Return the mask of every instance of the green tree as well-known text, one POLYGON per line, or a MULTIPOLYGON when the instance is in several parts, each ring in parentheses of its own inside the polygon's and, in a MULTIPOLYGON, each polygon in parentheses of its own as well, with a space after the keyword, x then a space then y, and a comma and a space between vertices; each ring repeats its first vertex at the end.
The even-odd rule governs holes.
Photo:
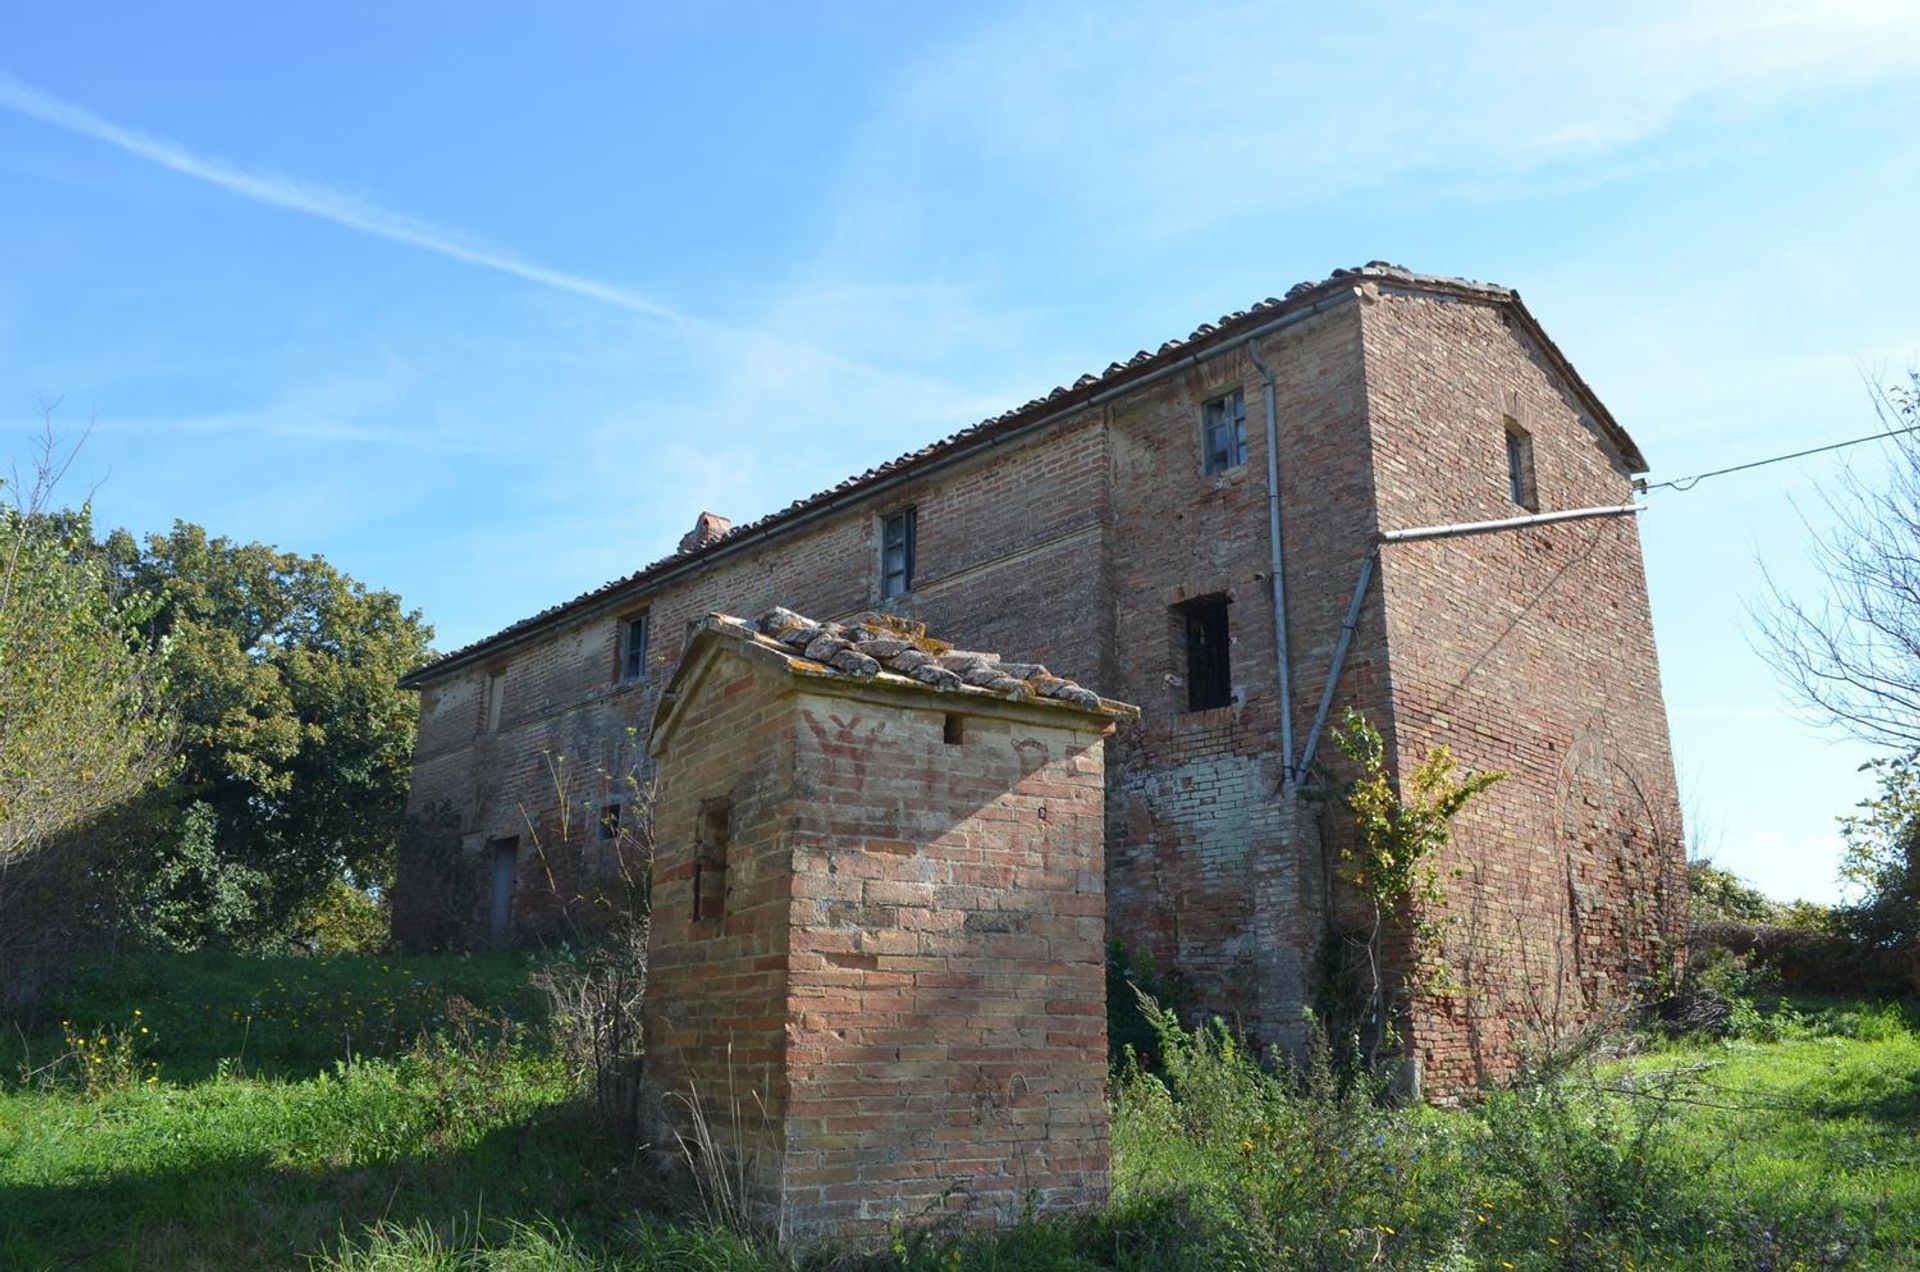
POLYGON ((136 601, 118 596, 109 574, 90 552, 90 510, 50 517, 46 505, 72 453, 60 451, 50 427, 44 436, 33 476, 24 482, 0 480, 0 869, 130 797, 154 779, 166 762, 171 736, 154 655, 135 632, 147 612, 136 601))
POLYGON ((392 592, 369 589, 317 557, 209 535, 199 526, 177 521, 170 533, 138 541, 121 530, 98 545, 97 554, 145 614, 144 631, 153 648, 164 651, 171 700, 180 720, 181 767, 175 779, 120 815, 108 833, 127 848, 122 898, 147 934, 173 946, 256 942, 287 937, 309 919, 338 881, 377 889, 388 877, 404 812, 417 712, 414 697, 396 687, 400 675, 429 656, 431 629, 392 592))
POLYGON ((1920 946, 1920 752, 1869 764, 1880 776, 1880 792, 1859 804, 1857 813, 1841 820, 1844 843, 1841 876, 1856 894, 1852 902, 1837 909, 1837 918, 1850 933, 1869 946, 1891 948, 1920 946))

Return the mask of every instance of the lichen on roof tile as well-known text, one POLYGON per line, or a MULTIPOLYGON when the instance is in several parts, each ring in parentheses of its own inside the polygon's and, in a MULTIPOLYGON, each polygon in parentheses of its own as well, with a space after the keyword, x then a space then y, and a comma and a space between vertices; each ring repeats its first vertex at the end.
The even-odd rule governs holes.
POLYGON ((1136 717, 1137 709, 1103 699, 1093 691, 1052 673, 1037 663, 1003 663, 995 653, 956 650, 926 634, 924 624, 890 615, 864 614, 846 622, 817 621, 785 607, 776 607, 749 621, 718 613, 707 615, 698 628, 748 643, 785 661, 787 667, 814 675, 870 682, 892 676, 941 693, 984 695, 1016 702, 1053 702, 1107 717, 1136 717))

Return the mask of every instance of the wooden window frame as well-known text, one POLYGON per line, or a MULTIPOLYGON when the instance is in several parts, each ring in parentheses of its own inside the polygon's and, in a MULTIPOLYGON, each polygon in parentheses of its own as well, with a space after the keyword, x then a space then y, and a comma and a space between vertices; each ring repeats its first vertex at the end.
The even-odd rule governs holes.
POLYGON ((1246 464, 1248 457, 1244 388, 1235 388, 1201 404, 1201 442, 1203 475, 1211 476, 1229 472, 1246 464), (1216 433, 1222 435, 1222 445, 1215 447, 1216 433))
POLYGON ((878 599, 883 602, 911 594, 917 567, 917 506, 909 505, 882 515, 878 520, 879 574, 878 599), (893 559, 896 549, 898 553, 897 564, 893 559))

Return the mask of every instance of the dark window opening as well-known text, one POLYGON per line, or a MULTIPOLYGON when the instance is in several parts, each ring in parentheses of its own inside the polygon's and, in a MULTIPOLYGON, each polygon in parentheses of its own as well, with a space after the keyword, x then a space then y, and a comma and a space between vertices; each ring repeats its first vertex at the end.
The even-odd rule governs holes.
POLYGON ((1228 598, 1224 596, 1210 596, 1196 599, 1175 608, 1183 631, 1186 666, 1187 709, 1192 712, 1228 706, 1232 702, 1228 598))
POLYGON ((696 837, 691 916, 695 922, 717 923, 724 917, 727 886, 727 862, 731 823, 730 798, 722 797, 701 801, 696 837))
POLYGON ((622 631, 622 678, 626 680, 639 680, 645 677, 649 630, 647 613, 643 612, 625 620, 622 631))
POLYGON ((963 743, 964 737, 964 717, 958 714, 948 713, 944 719, 944 742, 949 745, 959 745, 963 743))
POLYGON ((1203 404, 1204 472, 1210 475, 1243 465, 1247 458, 1247 451, 1244 394, 1239 389, 1225 396, 1203 404))
POLYGON ((622 805, 616 802, 603 806, 600 821, 600 838, 604 841, 612 841, 617 839, 621 829, 622 805))
POLYGON ((1539 506, 1531 436, 1509 416, 1505 421, 1505 437, 1511 502, 1532 511, 1538 511, 1539 506))
POLYGON ((912 589, 915 568, 917 517, 916 508, 909 507, 884 518, 881 529, 881 575, 880 598, 884 600, 905 594, 912 589))

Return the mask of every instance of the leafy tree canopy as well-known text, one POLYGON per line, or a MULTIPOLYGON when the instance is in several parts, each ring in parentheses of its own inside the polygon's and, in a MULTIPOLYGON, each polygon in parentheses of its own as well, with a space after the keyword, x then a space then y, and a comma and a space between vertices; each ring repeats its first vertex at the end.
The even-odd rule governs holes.
POLYGON ((0 869, 134 794, 163 770, 171 733, 161 696, 158 671, 162 657, 139 639, 138 624, 150 613, 136 598, 119 598, 107 571, 87 553, 90 525, 86 509, 50 521, 34 506, 45 489, 35 489, 22 502, 0 499, 0 869))
POLYGON ((401 674, 428 657, 431 628, 390 591, 368 589, 323 560, 209 535, 199 526, 177 521, 170 533, 139 540, 118 530, 94 549, 126 597, 138 599, 149 644, 164 653, 171 702, 180 720, 180 771, 174 780, 123 812, 114 831, 132 862, 125 902, 154 936, 171 945, 260 941, 285 936, 312 914, 338 880, 377 886, 390 874, 393 847, 404 813, 417 711, 412 695, 396 687, 401 674))
POLYGON ((1844 849, 1840 874, 1854 892, 1853 902, 1837 911, 1842 924, 1858 939, 1872 947, 1920 947, 1920 752, 1870 764, 1879 774, 1881 784, 1879 792, 1860 804, 1855 814, 1841 821, 1844 849))

